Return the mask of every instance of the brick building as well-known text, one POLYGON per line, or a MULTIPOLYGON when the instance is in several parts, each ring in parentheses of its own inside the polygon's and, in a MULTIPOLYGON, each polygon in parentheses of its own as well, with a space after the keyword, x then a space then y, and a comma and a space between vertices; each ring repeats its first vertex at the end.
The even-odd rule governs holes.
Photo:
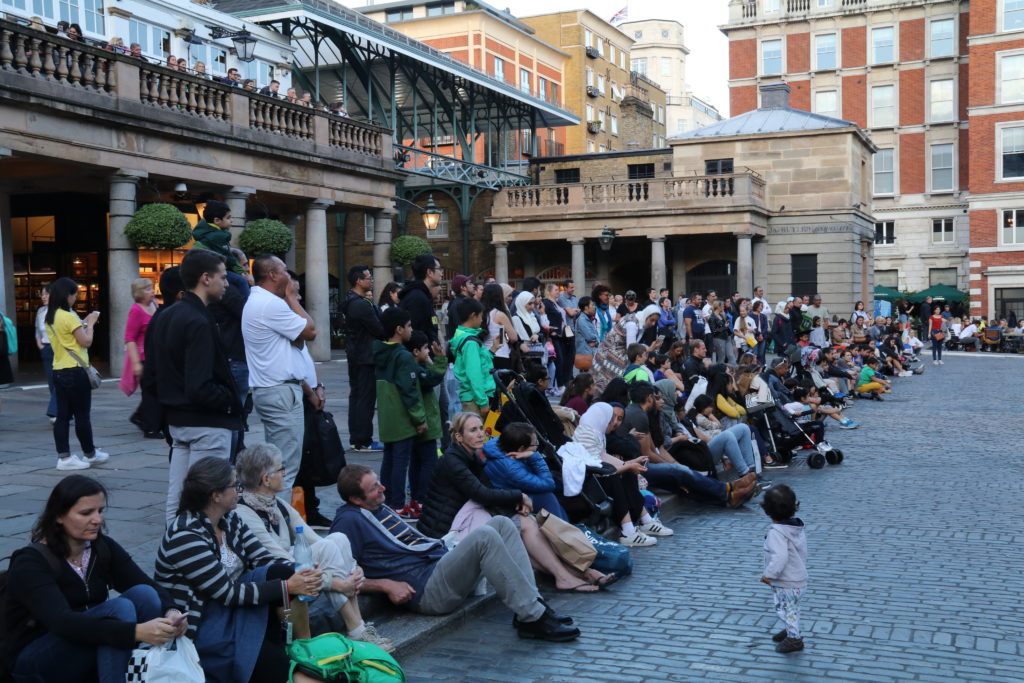
MULTIPOLYGON (((938 283, 968 289, 968 252, 973 214, 968 197, 977 163, 969 162, 974 123, 969 123, 968 83, 973 107, 977 87, 973 74, 980 67, 972 54, 968 61, 968 35, 975 33, 966 2, 949 0, 731 0, 729 23, 722 28, 730 40, 730 97, 733 116, 757 108, 757 85, 779 79, 792 86, 792 107, 850 121, 866 129, 878 148, 873 160, 873 210, 876 219, 875 282, 913 292, 938 283)), ((980 291, 971 293, 978 313, 989 308, 980 291)), ((995 7, 997 0, 979 3, 995 7)), ((994 211, 988 217, 993 226, 996 216, 994 211)))

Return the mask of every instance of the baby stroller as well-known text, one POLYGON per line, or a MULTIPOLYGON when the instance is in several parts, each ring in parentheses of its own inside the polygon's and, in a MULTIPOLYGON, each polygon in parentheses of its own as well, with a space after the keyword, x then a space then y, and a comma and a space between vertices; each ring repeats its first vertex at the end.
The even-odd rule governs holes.
POLYGON ((788 463, 795 457, 806 456, 808 466, 813 469, 822 469, 825 464, 836 465, 840 464, 844 457, 842 451, 831 446, 824 438, 824 426, 820 423, 810 423, 814 434, 809 434, 783 409, 773 404, 765 404, 765 408, 759 412, 759 417, 765 421, 766 429, 773 448, 782 462, 788 463))
POLYGON ((599 477, 614 474, 615 470, 609 464, 602 467, 588 467, 583 481, 581 493, 577 496, 567 497, 563 495, 562 478, 562 464, 557 452, 558 448, 570 441, 561 423, 543 392, 534 384, 527 382, 513 371, 500 370, 493 373, 501 408, 500 414, 493 423, 492 435, 497 436, 503 427, 514 422, 528 422, 537 432, 539 449, 557 483, 556 494, 573 523, 583 523, 601 533, 611 525, 612 507, 610 499, 599 482, 599 477))

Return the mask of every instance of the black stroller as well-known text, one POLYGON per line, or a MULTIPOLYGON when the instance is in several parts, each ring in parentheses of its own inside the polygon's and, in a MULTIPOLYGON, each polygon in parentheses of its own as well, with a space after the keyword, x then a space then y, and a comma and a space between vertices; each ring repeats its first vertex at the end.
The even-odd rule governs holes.
POLYGON ((780 407, 772 403, 766 403, 755 407, 748 406, 748 411, 755 419, 762 420, 772 447, 782 462, 787 463, 797 457, 806 456, 808 466, 813 469, 822 469, 825 464, 836 465, 840 464, 844 457, 842 451, 831 446, 824 438, 824 426, 819 422, 810 423, 812 434, 806 431, 780 407))
POLYGON ((537 430, 539 449, 558 485, 557 496, 573 523, 582 523, 602 534, 611 524, 612 509, 611 500, 599 482, 599 477, 614 474, 614 468, 609 465, 601 467, 588 467, 583 482, 581 494, 566 498, 562 493, 562 463, 557 454, 557 449, 571 440, 566 434, 561 422, 544 393, 536 386, 510 370, 493 371, 500 411, 492 431, 500 434, 504 426, 514 422, 527 422, 537 430))

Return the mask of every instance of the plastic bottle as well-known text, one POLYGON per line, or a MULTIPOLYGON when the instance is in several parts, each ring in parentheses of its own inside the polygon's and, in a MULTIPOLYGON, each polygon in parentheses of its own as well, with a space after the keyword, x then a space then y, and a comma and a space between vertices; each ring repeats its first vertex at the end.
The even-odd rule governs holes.
MULTIPOLYGON (((295 542, 292 549, 292 554, 295 564, 295 572, 305 569, 314 569, 314 564, 311 549, 303 533, 305 527, 301 526, 296 526, 296 535, 295 542)), ((311 602, 315 600, 315 597, 303 595, 299 595, 298 600, 302 602, 311 602)))

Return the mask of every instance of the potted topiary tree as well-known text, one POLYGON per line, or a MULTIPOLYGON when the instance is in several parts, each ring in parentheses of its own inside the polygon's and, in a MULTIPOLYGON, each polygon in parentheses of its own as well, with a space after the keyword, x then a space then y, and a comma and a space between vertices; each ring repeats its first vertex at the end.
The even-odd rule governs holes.
POLYGON ((430 244, 424 239, 418 236, 404 235, 396 238, 391 245, 390 256, 393 266, 393 278, 400 283, 405 277, 405 268, 411 265, 418 255, 433 253, 430 244))
POLYGON ((182 212, 172 205, 164 203, 151 203, 139 208, 123 229, 125 236, 136 248, 167 249, 177 249, 190 242, 192 228, 182 212))
POLYGON ((253 258, 260 254, 273 254, 283 259, 292 246, 293 242, 293 236, 291 231, 283 222, 273 219, 260 219, 249 222, 239 237, 239 246, 249 258, 253 258))

